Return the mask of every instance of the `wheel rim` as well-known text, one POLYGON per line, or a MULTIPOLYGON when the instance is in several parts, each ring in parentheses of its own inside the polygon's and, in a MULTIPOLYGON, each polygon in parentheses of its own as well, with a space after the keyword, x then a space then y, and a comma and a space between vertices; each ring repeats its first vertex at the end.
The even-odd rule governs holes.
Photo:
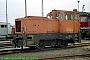
POLYGON ((51 42, 51 46, 53 47, 57 44, 55 42, 51 42))
POLYGON ((62 48, 67 47, 68 43, 65 41, 61 41, 60 43, 60 47, 64 47, 62 48))
POLYGON ((37 47, 37 48, 41 50, 42 49, 44 49, 45 45, 44 43, 40 42, 37 47))

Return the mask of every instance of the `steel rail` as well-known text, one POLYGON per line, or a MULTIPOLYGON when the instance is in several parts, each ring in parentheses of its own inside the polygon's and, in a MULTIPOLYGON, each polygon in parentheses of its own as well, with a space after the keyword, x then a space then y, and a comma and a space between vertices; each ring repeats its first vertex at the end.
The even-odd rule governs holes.
POLYGON ((74 48, 86 46, 90 46, 90 43, 83 43, 79 44, 70 45, 66 48, 58 48, 46 47, 45 49, 41 50, 35 49, 37 50, 31 50, 30 48, 26 48, 22 50, 23 49, 17 49, 5 50, 0 50, 0 55, 15 54, 16 53, 22 53, 35 52, 39 52, 52 50, 61 50, 74 48))

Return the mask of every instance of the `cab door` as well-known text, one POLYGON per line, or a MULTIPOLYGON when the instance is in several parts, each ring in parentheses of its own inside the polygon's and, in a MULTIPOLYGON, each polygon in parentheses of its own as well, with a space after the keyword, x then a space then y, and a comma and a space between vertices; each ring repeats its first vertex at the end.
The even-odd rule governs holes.
POLYGON ((77 33, 81 30, 79 29, 80 27, 80 19, 78 14, 74 14, 73 16, 74 20, 73 19, 74 23, 74 32, 77 33))
POLYGON ((74 29, 74 25, 73 18, 73 14, 69 12, 66 12, 65 15, 65 19, 63 21, 63 25, 62 23, 64 30, 63 28, 63 32, 69 33, 73 33, 74 29))

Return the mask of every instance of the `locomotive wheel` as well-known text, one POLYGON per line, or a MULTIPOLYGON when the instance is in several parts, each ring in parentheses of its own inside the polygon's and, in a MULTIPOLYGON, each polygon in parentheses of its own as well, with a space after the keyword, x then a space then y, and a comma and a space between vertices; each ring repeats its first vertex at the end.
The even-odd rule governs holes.
POLYGON ((16 48, 16 45, 14 43, 14 48, 16 48))
POLYGON ((45 43, 41 42, 38 43, 40 44, 36 47, 41 50, 45 48, 45 43))
POLYGON ((56 43, 55 41, 52 41, 51 44, 52 47, 55 47, 56 43))
POLYGON ((63 41, 60 42, 60 47, 62 48, 66 48, 68 44, 68 42, 63 40, 63 41))

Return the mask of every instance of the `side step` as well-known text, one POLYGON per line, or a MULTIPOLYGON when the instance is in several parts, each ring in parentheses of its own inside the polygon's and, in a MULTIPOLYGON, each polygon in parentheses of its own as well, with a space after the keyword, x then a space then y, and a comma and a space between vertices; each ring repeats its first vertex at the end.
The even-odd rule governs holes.
POLYGON ((79 33, 80 34, 75 34, 75 42, 77 42, 81 43, 81 34, 79 33))

